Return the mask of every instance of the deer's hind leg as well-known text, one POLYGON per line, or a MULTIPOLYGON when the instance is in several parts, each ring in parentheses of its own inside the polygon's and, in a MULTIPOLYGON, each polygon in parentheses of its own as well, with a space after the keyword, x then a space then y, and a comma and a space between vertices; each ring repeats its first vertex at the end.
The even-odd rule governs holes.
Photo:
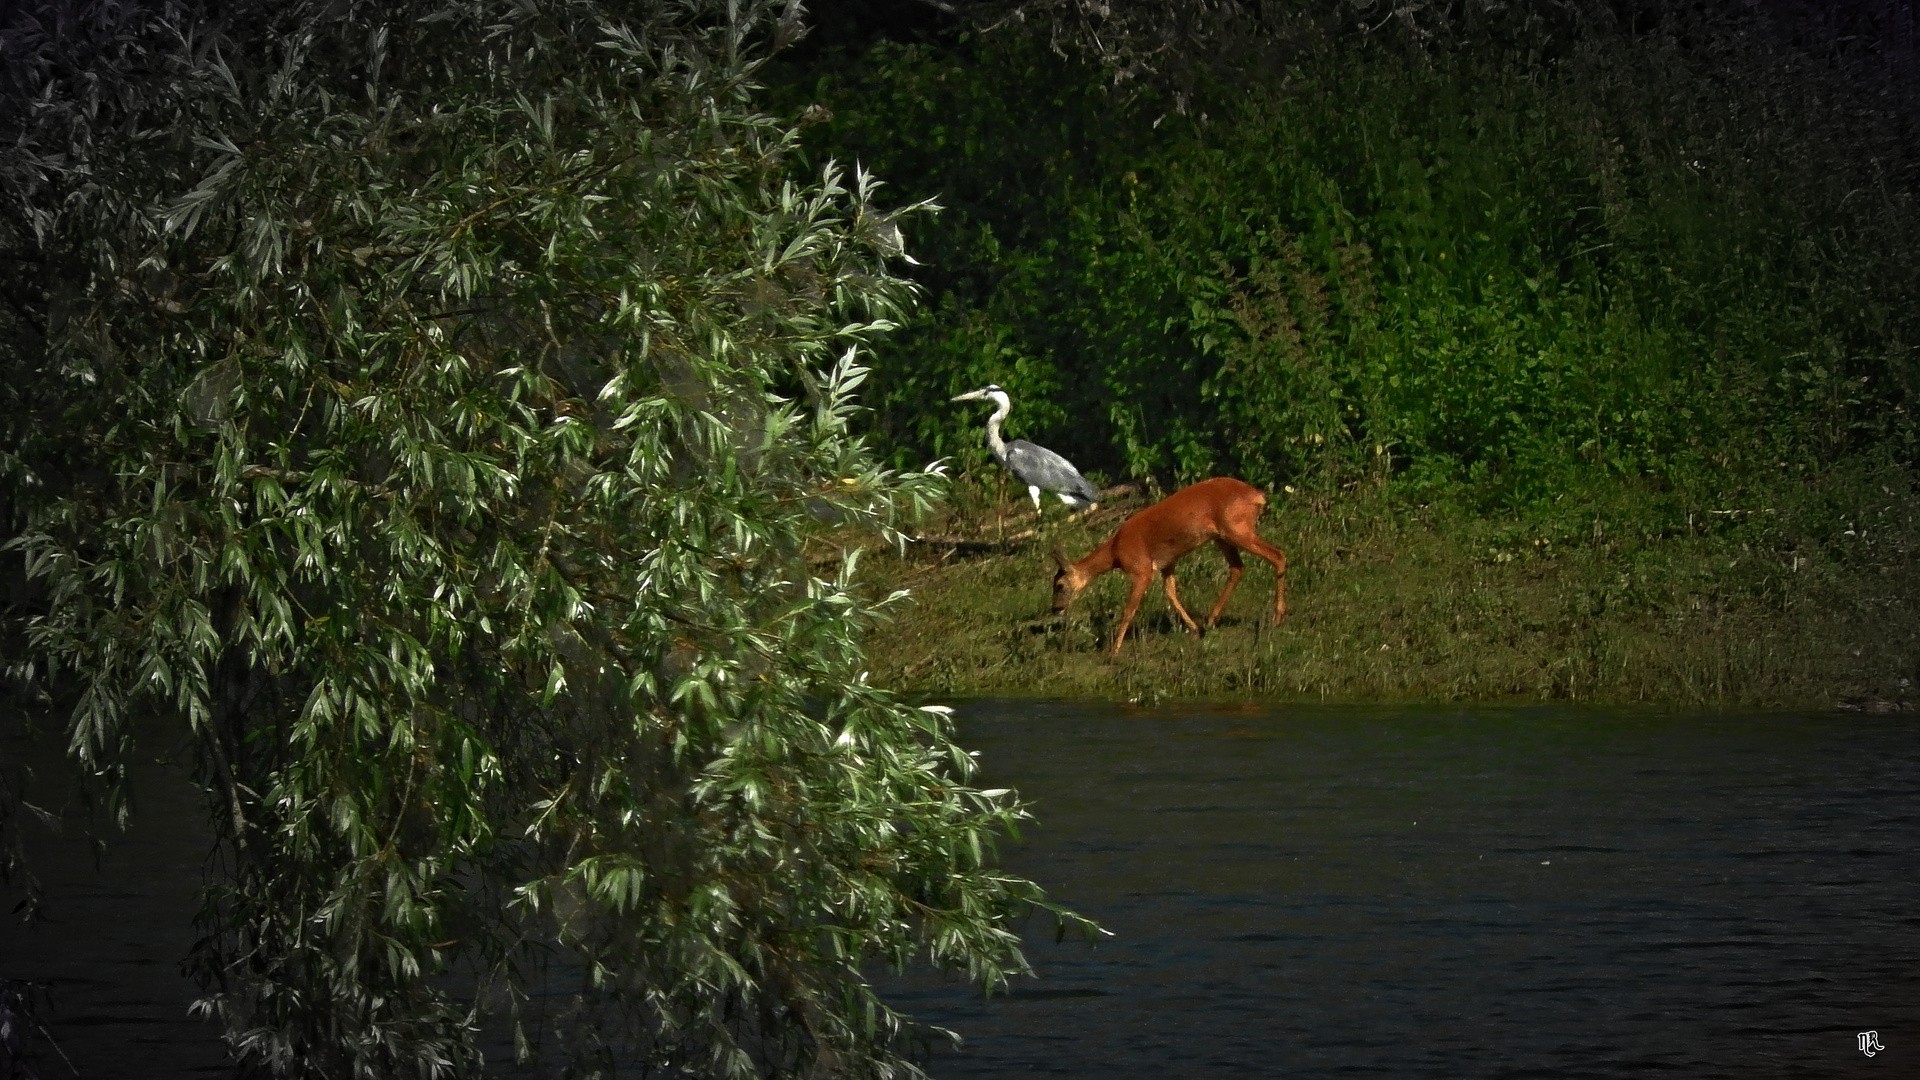
POLYGON ((1262 540, 1249 530, 1247 534, 1235 537, 1234 542, 1244 550, 1271 563, 1276 571, 1276 591, 1274 605, 1274 616, 1276 624, 1284 621, 1287 615, 1286 597, 1286 582, 1287 560, 1284 551, 1262 540))
POLYGON ((1233 544, 1222 538, 1216 538, 1215 542, 1227 562, 1229 569, 1228 579, 1204 624, 1209 628, 1213 627, 1238 585, 1244 572, 1243 562, 1238 551, 1233 544))
POLYGON ((1287 563, 1285 552, 1265 541, 1258 535, 1258 520, 1264 505, 1263 501, 1259 503, 1245 503, 1232 508, 1224 522, 1220 541, 1269 562, 1275 568, 1277 580, 1274 605, 1275 623, 1283 622, 1286 617, 1285 586, 1287 563))

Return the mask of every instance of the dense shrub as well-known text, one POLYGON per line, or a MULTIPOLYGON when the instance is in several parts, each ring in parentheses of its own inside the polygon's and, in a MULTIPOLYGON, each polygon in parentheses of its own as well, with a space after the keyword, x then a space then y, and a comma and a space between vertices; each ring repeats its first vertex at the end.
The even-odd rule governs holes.
POLYGON ((1187 85, 1126 82, 1016 35, 873 46, 788 71, 782 99, 828 106, 834 119, 808 133, 814 153, 856 156, 946 208, 920 245, 931 313, 878 352, 874 393, 883 433, 904 456, 950 452, 978 462, 977 417, 945 406, 947 395, 993 379, 1015 395, 1013 428, 1106 473, 1176 480, 1229 471, 1261 483, 1331 484, 1384 475, 1419 497, 1460 496, 1480 506, 1522 506, 1597 483, 1730 491, 1805 476, 1844 456, 1911 462, 1917 315, 1914 86, 1887 25, 1870 45, 1845 45, 1856 25, 1733 8, 1567 21, 1473 23, 1412 53, 1402 39, 1337 34, 1280 68, 1214 69, 1187 85))
POLYGON ((754 58, 795 13, 763 4, 486 0, 123 5, 104 2, 14 10, 0 48, 9 65, 0 113, 0 511, 7 527, 9 672, 60 705, 76 759, 125 813, 124 767, 143 729, 190 747, 219 841, 193 966, 242 1066, 277 1076, 419 1078, 478 1074, 485 1040, 540 1060, 546 1075, 911 1076, 915 1031, 873 994, 863 965, 932 962, 992 984, 1023 966, 1011 920, 1041 898, 1035 886, 991 867, 993 841, 1024 814, 1012 792, 977 790, 940 707, 910 708, 865 679, 862 636, 888 609, 818 544, 825 522, 897 540, 898 517, 939 492, 939 476, 882 469, 851 429, 862 352, 908 302, 898 227, 865 174, 790 167, 796 134, 752 108, 754 58))

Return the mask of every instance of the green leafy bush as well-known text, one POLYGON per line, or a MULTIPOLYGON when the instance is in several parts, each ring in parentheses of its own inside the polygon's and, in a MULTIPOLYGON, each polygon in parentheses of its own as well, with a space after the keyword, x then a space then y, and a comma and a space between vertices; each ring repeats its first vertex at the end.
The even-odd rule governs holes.
POLYGON ((796 133, 751 107, 756 51, 790 32, 795 9, 750 5, 434 0, 209 8, 44 5, 11 24, 3 157, 0 503, 29 587, 8 616, 20 675, 69 705, 73 753, 111 788, 143 717, 189 732, 220 840, 195 967, 241 1061, 279 1076, 472 1076, 483 1035, 556 1050, 574 1077, 634 1066, 700 1076, 910 1075, 911 1028, 868 988, 862 964, 930 961, 991 985, 1024 966, 1009 919, 1043 900, 1036 886, 991 868, 992 843, 1025 815, 1014 794, 970 787, 971 757, 951 742, 943 709, 906 707, 865 679, 861 638, 891 607, 857 586, 854 557, 822 560, 822 522, 894 531, 941 488, 938 473, 885 470, 851 431, 862 350, 899 319, 913 288, 892 271, 902 236, 866 173, 792 169, 796 133))
POLYGON ((884 42, 789 72, 783 100, 824 104, 834 119, 808 132, 814 154, 858 155, 910 191, 946 205, 922 250, 935 313, 879 350, 873 379, 883 435, 906 456, 975 446, 975 418, 946 409, 945 395, 993 379, 1014 393, 1013 428, 1092 467, 1172 482, 1228 471, 1262 484, 1334 485, 1382 476, 1413 497, 1512 509, 1623 484, 1729 493, 1800 478, 1846 455, 1911 460, 1915 291, 1913 182, 1920 160, 1900 121, 1916 90, 1840 29, 1793 25, 1765 12, 1701 10, 1613 26, 1611 16, 1459 25, 1415 53, 1393 39, 1340 30, 1278 67, 1199 68, 1190 83, 1110 83, 1112 72, 1055 55, 1041 39, 1010 34, 913 46, 884 42))

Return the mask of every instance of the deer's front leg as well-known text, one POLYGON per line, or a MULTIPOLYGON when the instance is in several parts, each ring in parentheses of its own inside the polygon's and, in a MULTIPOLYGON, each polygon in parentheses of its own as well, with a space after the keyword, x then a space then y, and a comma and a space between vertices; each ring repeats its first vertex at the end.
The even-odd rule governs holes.
POLYGON ((1151 570, 1137 575, 1130 574, 1131 585, 1129 597, 1123 612, 1121 621, 1108 654, 1111 658, 1118 655, 1129 627, 1142 601, 1145 592, 1151 580, 1151 570))
POLYGON ((1166 595, 1173 609, 1192 633, 1200 634, 1201 630, 1179 600, 1177 592, 1176 574, 1170 565, 1163 572, 1163 579, 1166 595))

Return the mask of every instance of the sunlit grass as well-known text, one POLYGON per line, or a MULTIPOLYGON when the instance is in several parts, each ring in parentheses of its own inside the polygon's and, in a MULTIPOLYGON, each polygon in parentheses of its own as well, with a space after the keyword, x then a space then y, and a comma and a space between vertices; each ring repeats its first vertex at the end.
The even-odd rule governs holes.
MULTIPOLYGON (((1064 618, 1049 613, 1052 544, 1077 557, 1111 533, 1140 500, 1112 502, 1085 520, 1052 522, 1035 535, 1030 507, 979 503, 928 527, 933 538, 903 558, 875 553, 870 572, 884 585, 913 589, 914 602, 869 643, 875 681, 905 690, 941 694, 1016 693, 1132 699, 1221 696, 1334 701, 1569 701, 1717 706, 1897 708, 1910 699, 1920 621, 1915 614, 1916 576, 1897 550, 1885 562, 1835 557, 1820 548, 1703 511, 1690 532, 1650 537, 1599 521, 1582 537, 1395 504, 1376 492, 1350 492, 1336 498, 1276 497, 1261 532, 1289 553, 1289 620, 1276 628, 1268 617, 1274 574, 1254 559, 1215 631, 1198 639, 1182 628, 1155 582, 1118 659, 1104 656, 1126 591, 1124 576, 1110 573, 1087 589, 1064 618)), ((1225 581, 1225 564, 1209 546, 1179 564, 1181 596, 1191 610, 1205 612, 1225 581)))

